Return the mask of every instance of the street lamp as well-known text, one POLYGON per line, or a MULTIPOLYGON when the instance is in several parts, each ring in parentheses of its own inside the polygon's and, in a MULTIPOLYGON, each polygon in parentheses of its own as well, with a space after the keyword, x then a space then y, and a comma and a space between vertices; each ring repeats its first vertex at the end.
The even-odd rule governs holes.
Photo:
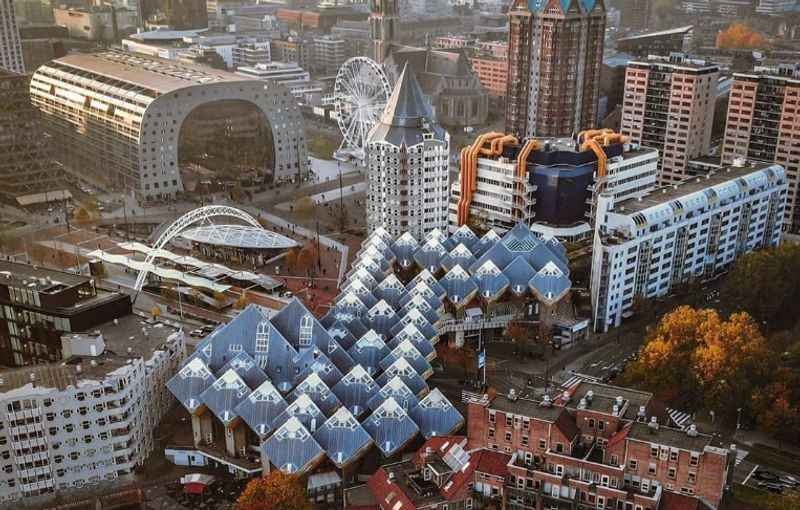
POLYGON ((741 420, 740 422, 741 417, 741 413, 742 409, 740 406, 738 409, 737 407, 737 418, 736 429, 737 431, 740 430, 741 426, 741 420))

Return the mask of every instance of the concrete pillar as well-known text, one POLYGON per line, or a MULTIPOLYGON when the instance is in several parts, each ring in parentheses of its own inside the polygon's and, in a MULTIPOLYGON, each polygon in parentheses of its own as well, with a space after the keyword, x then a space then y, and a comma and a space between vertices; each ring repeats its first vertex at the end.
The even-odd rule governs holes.
POLYGON ((201 416, 196 415, 192 413, 191 418, 193 437, 193 441, 195 446, 199 446, 203 441, 203 437, 201 427, 201 416))
POLYGON ((229 456, 233 457, 237 457, 238 453, 236 449, 235 440, 235 428, 229 425, 225 426, 225 439, 226 451, 229 456))
POLYGON ((211 413, 207 412, 200 416, 201 444, 209 444, 214 441, 213 432, 213 422, 212 418, 211 413))

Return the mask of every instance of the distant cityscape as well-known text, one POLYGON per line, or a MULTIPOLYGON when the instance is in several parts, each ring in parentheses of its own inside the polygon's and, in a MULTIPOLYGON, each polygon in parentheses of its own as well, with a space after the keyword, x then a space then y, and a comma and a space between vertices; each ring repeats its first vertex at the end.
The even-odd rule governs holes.
POLYGON ((485 0, 0 0, 0 507, 49 509, 392 510, 763 510, 800 508, 800 15, 795 0, 485 0))

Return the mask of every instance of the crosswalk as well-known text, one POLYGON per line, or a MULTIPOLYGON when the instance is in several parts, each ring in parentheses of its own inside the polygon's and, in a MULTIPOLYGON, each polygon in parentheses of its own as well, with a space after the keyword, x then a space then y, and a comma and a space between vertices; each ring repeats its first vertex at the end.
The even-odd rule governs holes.
POLYGON ((749 451, 739 448, 737 448, 736 453, 735 466, 738 466, 745 458, 748 455, 749 451))
POLYGON ((686 429, 691 423, 691 414, 671 408, 667 408, 667 413, 669 417, 675 425, 682 430, 686 429))
POLYGON ((565 390, 569 390, 575 387, 582 382, 586 381, 589 382, 599 382, 596 378, 589 376, 581 374, 573 374, 570 378, 563 382, 561 386, 565 390))

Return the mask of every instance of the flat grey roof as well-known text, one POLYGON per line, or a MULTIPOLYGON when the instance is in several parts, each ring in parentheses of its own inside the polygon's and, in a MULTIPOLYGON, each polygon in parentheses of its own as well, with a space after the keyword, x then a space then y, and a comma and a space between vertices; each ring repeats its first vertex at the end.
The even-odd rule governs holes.
POLYGON ((634 422, 631 427, 628 433, 628 438, 650 443, 656 443, 697 452, 703 452, 704 448, 712 444, 712 436, 700 433, 695 436, 691 436, 685 431, 667 427, 661 426, 657 429, 652 428, 645 423, 639 422, 634 422))
POLYGON ((74 337, 91 336, 97 331, 103 335, 105 343, 105 351, 97 356, 76 356, 60 362, 0 371, 0 399, 4 398, 4 393, 32 383, 34 388, 39 388, 43 391, 53 389, 63 390, 81 380, 98 380, 117 369, 126 365, 130 359, 139 358, 149 359, 154 351, 161 349, 169 336, 177 330, 171 326, 135 315, 128 315, 119 319, 116 324, 109 322, 100 326, 90 333, 82 333, 70 335, 74 337), (77 373, 77 365, 81 365, 81 372, 77 373), (96 367, 91 364, 92 360, 96 361, 96 367), (130 346, 131 352, 127 350, 130 346))
POLYGON ((46 293, 56 291, 60 284, 64 288, 69 288, 85 284, 90 281, 90 277, 44 268, 33 265, 8 261, 0 261, 0 285, 11 285, 19 287, 27 287, 32 284, 37 291, 46 293))
POLYGON ((515 400, 509 400, 507 396, 503 395, 499 395, 490 403, 489 408, 506 413, 511 413, 525 416, 549 422, 555 422, 559 415, 566 410, 563 407, 552 404, 549 406, 542 406, 539 402, 529 399, 523 398, 519 398, 515 400))

